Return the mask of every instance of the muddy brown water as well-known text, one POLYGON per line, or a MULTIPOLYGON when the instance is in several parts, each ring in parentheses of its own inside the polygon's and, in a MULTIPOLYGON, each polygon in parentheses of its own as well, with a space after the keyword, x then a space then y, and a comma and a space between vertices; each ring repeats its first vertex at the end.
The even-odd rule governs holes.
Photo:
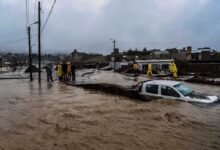
MULTIPOLYGON (((199 149, 220 149, 220 106, 218 105, 208 108, 198 107, 189 103, 178 101, 164 99, 147 102, 145 102, 121 96, 117 96, 100 92, 93 90, 87 90, 80 88, 65 85, 56 81, 52 83, 47 83, 43 81, 40 86, 35 80, 32 84, 27 80, 2 80, 0 83, 0 150, 22 149, 29 150, 35 149, 58 150, 64 149, 85 150, 90 149, 99 150, 108 149, 112 150, 161 149, 184 149, 199 149)), ((87 75, 83 78, 78 78, 79 82, 84 81, 113 83, 128 85, 134 84, 141 80, 146 80, 143 78, 131 78, 110 72, 97 72, 92 75, 87 75)), ((190 84, 194 88, 203 92, 208 92, 213 94, 220 95, 219 91, 219 87, 194 84, 190 84)))

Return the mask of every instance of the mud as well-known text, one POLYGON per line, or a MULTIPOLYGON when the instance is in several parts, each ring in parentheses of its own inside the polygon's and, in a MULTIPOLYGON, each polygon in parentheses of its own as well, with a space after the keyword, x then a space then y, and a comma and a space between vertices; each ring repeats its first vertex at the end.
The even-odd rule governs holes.
POLYGON ((216 78, 212 79, 209 78, 196 76, 190 79, 186 80, 186 82, 195 83, 206 84, 211 85, 215 85, 220 86, 220 80, 218 80, 214 79, 216 78))
MULTIPOLYGON (((109 149, 113 150, 118 149, 122 150, 147 149, 184 149, 199 149, 220 149, 220 106, 217 105, 208 109, 195 106, 189 103, 178 101, 163 99, 149 102, 137 101, 130 98, 102 93, 92 90, 87 90, 80 88, 66 85, 58 82, 49 83, 43 82, 40 86, 35 80, 32 84, 27 80, 1 80, 0 85, 0 149, 12 150, 16 149, 35 150, 39 149, 54 150, 72 149, 81 150, 96 149, 98 150, 109 149)), ((97 72, 92 75, 88 75, 84 76, 84 81, 99 82, 104 81, 107 83, 130 85, 135 84, 141 80, 146 80, 143 78, 130 78, 110 72, 105 73, 101 72, 97 72)), ((199 89, 203 92, 207 92, 219 95, 219 87, 191 84, 194 88, 199 89)), ((85 72, 77 73, 79 78, 85 72)), ((75 82, 83 82, 80 78, 75 82)))

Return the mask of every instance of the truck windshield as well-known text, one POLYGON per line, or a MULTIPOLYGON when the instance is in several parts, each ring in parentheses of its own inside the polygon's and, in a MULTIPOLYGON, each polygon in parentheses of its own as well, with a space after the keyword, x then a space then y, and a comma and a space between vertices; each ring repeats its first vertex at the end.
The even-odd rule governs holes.
POLYGON ((186 85, 182 84, 178 84, 173 87, 175 88, 181 93, 185 96, 186 96, 194 91, 189 87, 186 85))

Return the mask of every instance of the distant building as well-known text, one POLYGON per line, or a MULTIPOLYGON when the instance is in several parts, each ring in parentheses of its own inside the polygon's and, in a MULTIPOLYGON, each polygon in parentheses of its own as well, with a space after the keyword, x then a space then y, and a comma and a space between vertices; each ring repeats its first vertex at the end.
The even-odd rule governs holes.
POLYGON ((172 49, 167 49, 165 50, 169 52, 169 54, 173 55, 171 54, 176 54, 180 51, 176 48, 170 48, 172 49))
POLYGON ((140 72, 141 71, 147 70, 149 62, 150 64, 151 62, 153 69, 153 70, 158 71, 165 71, 165 72, 169 71, 169 66, 171 63, 172 62, 175 60, 171 59, 153 59, 151 60, 138 60, 136 61, 138 64, 140 72))
POLYGON ((192 51, 192 47, 191 46, 187 46, 187 50, 185 51, 187 51, 186 55, 186 59, 187 61, 192 59, 191 56, 192 51))
MULTIPOLYGON (((149 60, 136 60, 137 64, 138 62, 139 70, 142 71, 146 71, 148 67, 148 64, 151 63, 153 67, 153 70, 156 71, 162 71, 166 72, 169 71, 169 67, 170 63, 174 61, 173 59, 153 59, 149 60)), ((114 68, 114 66, 116 70, 119 69, 124 68, 128 68, 128 67, 133 65, 134 62, 133 61, 123 62, 115 62, 111 61, 110 64, 111 68, 114 68)))
POLYGON ((121 61, 122 59, 122 53, 121 55, 118 48, 115 48, 111 55, 112 55, 112 59, 114 59, 114 61, 121 61))
POLYGON ((184 47, 181 49, 173 48, 167 49, 163 51, 158 52, 156 53, 158 54, 154 55, 154 59, 173 59, 177 61, 186 61, 191 59, 191 52, 192 48, 191 46, 187 46, 187 47, 188 48, 184 47))
POLYGON ((119 49, 117 48, 115 48, 112 53, 112 55, 119 55, 119 49))
POLYGON ((174 48, 165 50, 169 52, 170 53, 166 56, 168 57, 163 57, 165 60, 165 58, 168 59, 174 59, 178 61, 184 61, 191 60, 191 54, 192 48, 191 46, 187 46, 187 48, 184 47, 181 49, 174 48))
POLYGON ((213 58, 213 54, 214 50, 212 50, 212 49, 208 47, 203 47, 205 48, 199 48, 191 53, 191 60, 212 60, 213 58))
POLYGON ((77 62, 78 60, 79 62, 82 58, 82 54, 80 53, 75 49, 74 50, 71 54, 71 59, 77 62))
POLYGON ((127 68, 127 67, 132 65, 133 63, 133 61, 125 62, 117 62, 111 61, 109 64, 110 67, 116 69, 117 70, 123 68, 127 68))

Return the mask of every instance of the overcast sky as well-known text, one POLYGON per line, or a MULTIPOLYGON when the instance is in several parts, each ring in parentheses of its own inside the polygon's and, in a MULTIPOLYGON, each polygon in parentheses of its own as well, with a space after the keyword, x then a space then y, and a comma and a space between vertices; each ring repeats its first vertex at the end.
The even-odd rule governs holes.
MULTIPOLYGON (((135 49, 135 48, 142 49, 146 47, 147 49, 158 48, 162 49, 175 47, 180 48, 188 45, 192 45, 194 50, 199 47, 208 46, 216 49, 220 49, 220 0, 57 0, 53 11, 46 27, 42 34, 42 43, 43 53, 60 52, 69 52, 75 48, 81 51, 102 53, 107 54, 111 52, 113 46, 110 39, 115 39, 117 42, 117 47, 122 51, 130 48, 135 49)), ((0 51, 6 50, 23 52, 27 51, 27 41, 15 43, 5 43, 9 41, 15 41, 26 37, 26 21, 25 0, 0 0, 0 51)), ((43 5, 42 20, 43 25, 54 0, 41 0, 43 5)), ((37 18, 37 13, 35 9, 35 0, 30 0, 29 23, 33 23, 37 18)), ((37 43, 36 37, 32 39, 33 51, 37 53, 37 43)), ((32 34, 37 34, 37 25, 32 25, 32 34)))

